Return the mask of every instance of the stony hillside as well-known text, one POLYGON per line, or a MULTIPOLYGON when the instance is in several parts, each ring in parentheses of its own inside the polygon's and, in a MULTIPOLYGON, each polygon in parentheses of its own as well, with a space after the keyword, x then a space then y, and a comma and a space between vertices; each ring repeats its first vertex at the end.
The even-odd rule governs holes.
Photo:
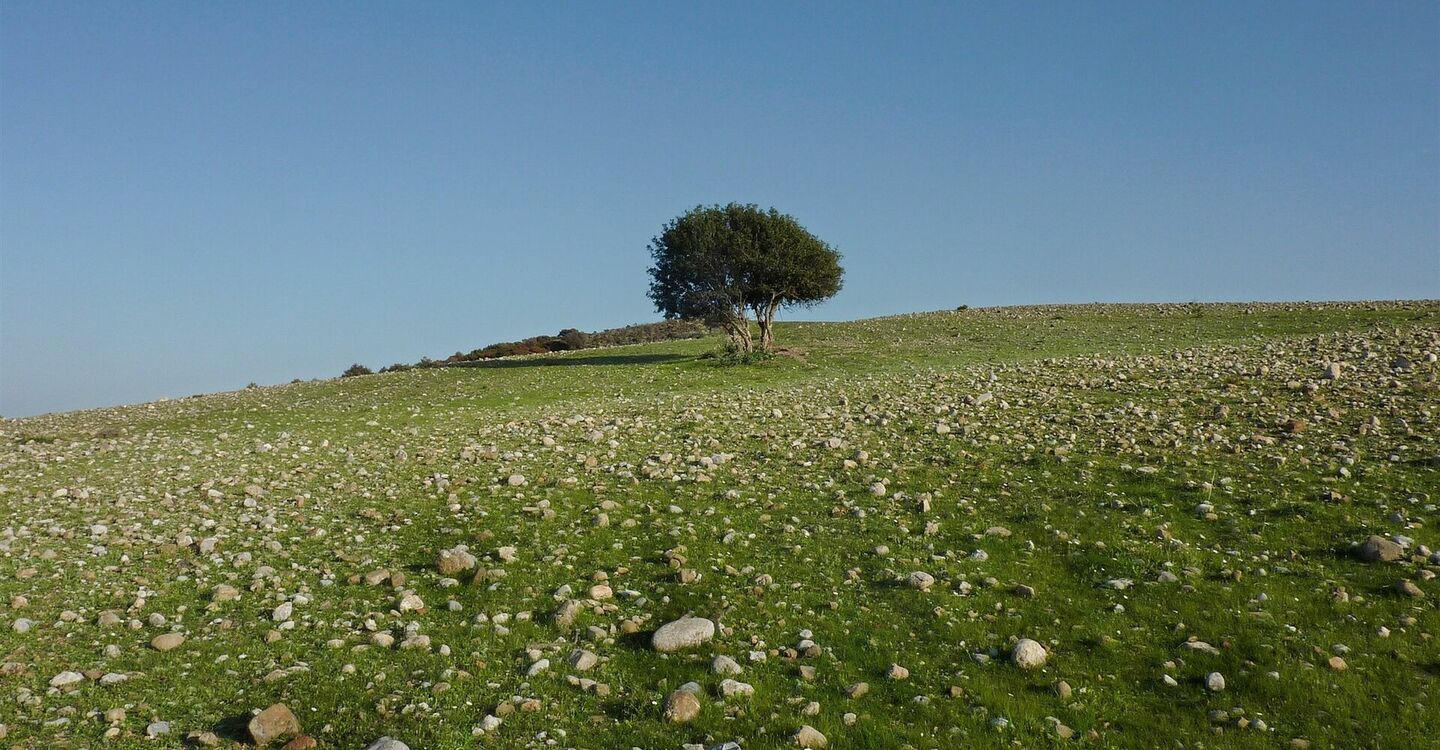
POLYGON ((1440 303, 1083 306, 979 309, 780 328, 790 354, 756 366, 724 367, 704 357, 714 338, 297 384, 0 423, 0 719, 7 744, 23 748, 175 748, 193 745, 355 749, 572 748, 1428 747, 1440 725, 1440 552, 1440 303))

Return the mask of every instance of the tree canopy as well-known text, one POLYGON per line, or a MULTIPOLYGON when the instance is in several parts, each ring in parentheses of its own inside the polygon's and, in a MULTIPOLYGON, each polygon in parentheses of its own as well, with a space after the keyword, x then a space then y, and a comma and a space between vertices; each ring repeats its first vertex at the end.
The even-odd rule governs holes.
POLYGON ((698 206, 668 223, 649 246, 653 261, 649 295, 665 318, 697 318, 726 331, 735 349, 748 354, 755 346, 750 327, 750 313, 754 313, 760 332, 760 349, 773 348, 773 324, 776 313, 782 308, 815 304, 835 295, 841 288, 843 275, 838 252, 809 232, 792 217, 773 208, 761 210, 757 205, 732 203, 724 206, 698 206))

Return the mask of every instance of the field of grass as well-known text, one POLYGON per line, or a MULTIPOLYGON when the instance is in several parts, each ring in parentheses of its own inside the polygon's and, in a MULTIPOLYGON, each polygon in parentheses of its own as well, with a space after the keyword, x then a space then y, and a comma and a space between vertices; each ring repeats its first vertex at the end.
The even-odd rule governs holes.
POLYGON ((1440 530, 1440 303, 1070 306, 960 310, 854 322, 782 324, 777 340, 790 351, 758 366, 723 366, 702 355, 721 345, 712 338, 270 387, 127 407, 0 422, 0 743, 21 748, 158 748, 248 744, 251 713, 284 703, 321 748, 359 749, 385 735, 420 749, 791 747, 806 724, 835 748, 1435 747, 1440 735, 1440 530), (688 614, 716 623, 713 640, 672 654, 650 647, 656 627, 688 614), (694 681, 700 713, 682 724, 664 720, 666 697, 694 681), (1397 561, 1364 562, 1353 547, 1374 533, 1403 545, 1397 561), (1037 640, 1049 658, 1027 670, 1010 660, 1018 639, 1037 640), (463 544, 476 566, 442 575, 436 555, 463 544), (152 639, 172 631, 185 637, 174 650, 157 651, 152 639), (717 675, 711 659, 733 657, 740 673, 717 675), (749 684, 752 695, 723 695, 724 679, 749 684), (569 661, 577 650, 599 657, 583 671, 569 661))

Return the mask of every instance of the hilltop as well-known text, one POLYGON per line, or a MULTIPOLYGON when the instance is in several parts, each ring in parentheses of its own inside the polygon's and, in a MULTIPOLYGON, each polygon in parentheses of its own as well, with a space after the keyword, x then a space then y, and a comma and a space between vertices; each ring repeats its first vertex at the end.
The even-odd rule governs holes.
POLYGON ((1440 489, 1440 302, 1044 306, 957 310, 852 322, 781 324, 777 338, 788 354, 754 366, 725 366, 703 356, 720 346, 716 337, 482 361, 0 422, 0 600, 6 742, 23 747, 179 748, 189 743, 249 744, 251 712, 283 703, 321 748, 363 748, 385 735, 419 748, 815 747, 1277 747, 1423 746, 1433 735, 1437 707, 1440 489))

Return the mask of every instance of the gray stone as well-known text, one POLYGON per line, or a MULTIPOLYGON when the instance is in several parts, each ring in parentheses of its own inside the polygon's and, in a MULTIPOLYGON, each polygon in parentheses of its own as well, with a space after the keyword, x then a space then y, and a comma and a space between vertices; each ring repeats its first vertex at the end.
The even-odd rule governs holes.
POLYGON ((1037 668, 1044 665, 1048 657, 1047 652, 1041 644, 1031 639, 1022 639, 1012 648, 1011 659, 1014 664, 1022 669, 1028 669, 1037 668))
POLYGON ((741 682, 731 679, 726 679, 721 682, 720 687, 720 691, 723 696, 728 698, 733 697, 746 697, 754 694, 754 687, 747 683, 741 682))
POLYGON ((733 675, 740 674, 743 670, 737 661, 728 655, 716 655, 711 662, 711 669, 715 674, 722 675, 733 675))
POLYGON ((1404 553, 1402 547, 1392 540, 1376 535, 1371 535, 1364 540, 1359 547, 1357 553, 1361 560, 1368 562, 1389 562, 1401 559, 1404 553))
POLYGON ((78 672, 72 671, 64 671, 51 678, 48 685, 58 688, 65 687, 79 683, 85 680, 84 675, 78 672))
POLYGON ((685 617, 665 624, 656 630, 651 639, 651 645, 654 650, 664 653, 677 651, 702 645, 712 639, 715 633, 715 625, 710 619, 694 617, 685 617))
POLYGON ((598 662, 598 656, 590 651, 582 649, 576 649, 570 653, 568 661, 571 667, 579 671, 587 671, 595 666, 598 662))

